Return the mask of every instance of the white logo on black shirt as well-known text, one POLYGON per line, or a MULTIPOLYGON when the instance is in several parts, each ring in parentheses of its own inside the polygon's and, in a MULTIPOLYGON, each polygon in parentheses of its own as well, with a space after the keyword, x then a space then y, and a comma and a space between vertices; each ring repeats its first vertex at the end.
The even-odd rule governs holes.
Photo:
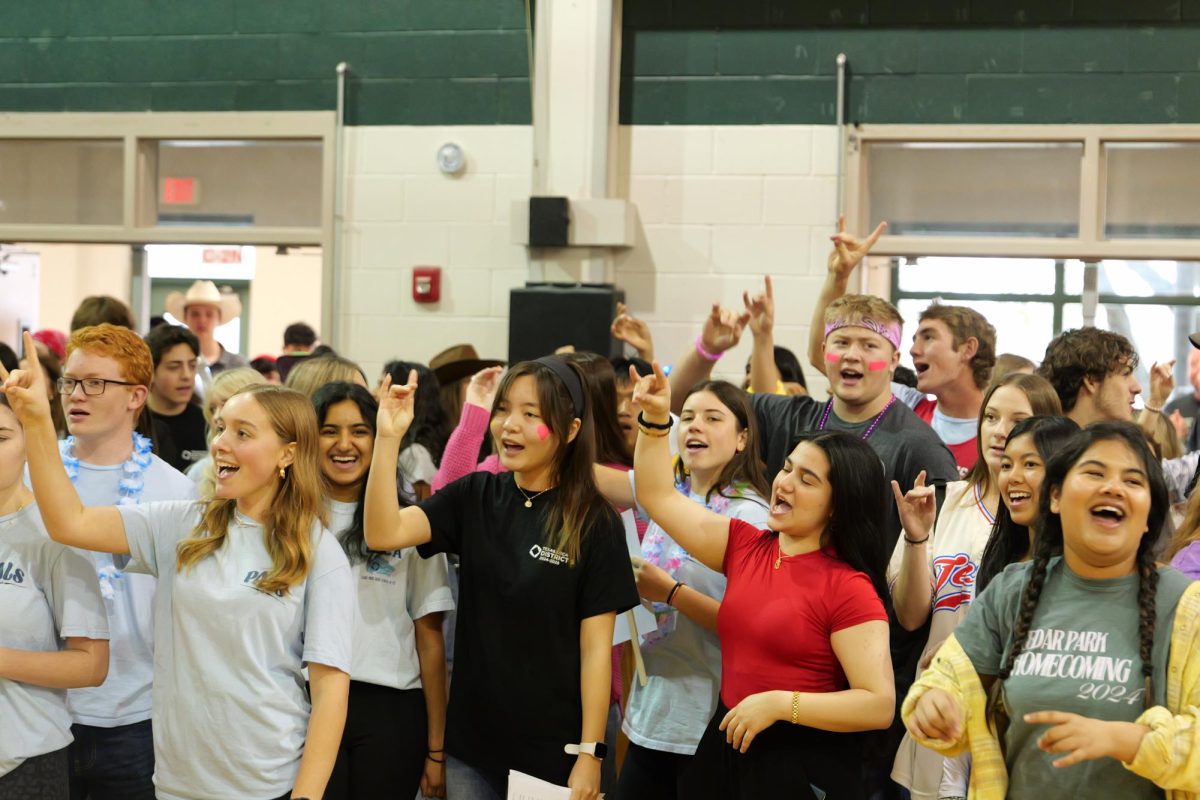
POLYGON ((537 560, 554 565, 565 564, 569 563, 569 556, 564 552, 547 547, 535 544, 529 551, 530 556, 537 560))

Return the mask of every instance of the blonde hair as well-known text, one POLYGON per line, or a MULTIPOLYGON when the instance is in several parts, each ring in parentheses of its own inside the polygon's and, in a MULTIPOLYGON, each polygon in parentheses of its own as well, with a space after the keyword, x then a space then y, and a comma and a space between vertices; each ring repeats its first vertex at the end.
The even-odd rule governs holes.
POLYGON ((867 318, 881 324, 894 323, 902 327, 904 321, 896 307, 889 302, 873 295, 844 295, 828 305, 823 316, 826 325, 840 321, 857 322, 867 318))
POLYGON ((1152 448, 1161 459, 1174 459, 1181 458, 1185 453, 1184 447, 1173 425, 1167 417, 1160 413, 1155 415, 1153 434, 1149 437, 1152 448))
MULTIPOLYGON (((266 414, 276 435, 285 443, 295 443, 295 459, 282 478, 276 477, 277 491, 263 523, 266 545, 272 560, 271 570, 257 581, 257 587, 264 592, 282 593, 305 580, 311 567, 312 555, 312 529, 315 521, 325 522, 325 512, 322 500, 322 476, 319 466, 317 420, 312 406, 307 397, 291 389, 270 385, 251 385, 232 395, 251 395, 266 414)), ((202 517, 189 538, 182 540, 177 547, 177 571, 188 569, 222 547, 237 507, 237 500, 212 497, 206 501, 202 517)))
POLYGON ((1185 547, 1192 543, 1200 540, 1200 491, 1193 490, 1189 497, 1185 507, 1184 518, 1176 530, 1165 551, 1161 560, 1168 563, 1185 547))
POLYGON ((325 384, 341 381, 368 385, 362 369, 355 363, 339 356, 321 356, 306 358, 291 368, 284 385, 300 392, 310 399, 325 384))

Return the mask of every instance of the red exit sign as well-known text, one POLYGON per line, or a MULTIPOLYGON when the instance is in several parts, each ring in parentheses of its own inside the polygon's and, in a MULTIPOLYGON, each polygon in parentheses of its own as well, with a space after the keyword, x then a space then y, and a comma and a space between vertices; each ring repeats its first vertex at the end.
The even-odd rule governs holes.
POLYGON ((195 178, 168 177, 163 179, 161 197, 161 202, 165 205, 192 205, 198 202, 199 186, 195 178))

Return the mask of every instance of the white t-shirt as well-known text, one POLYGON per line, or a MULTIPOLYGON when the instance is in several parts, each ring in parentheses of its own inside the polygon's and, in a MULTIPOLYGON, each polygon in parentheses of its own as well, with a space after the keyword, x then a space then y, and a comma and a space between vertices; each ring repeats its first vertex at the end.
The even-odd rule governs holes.
MULTIPOLYGON (((60 651, 66 638, 109 639, 109 631, 95 571, 77 551, 49 540, 35 503, 0 518, 0 647, 39 652, 60 651)), ((73 740, 66 692, 0 678, 0 777, 8 774, 29 758, 60 750, 73 740)))
POLYGON ((131 554, 159 578, 155 623, 157 642, 154 682, 155 786, 159 800, 270 800, 288 792, 294 785, 307 730, 310 708, 301 667, 311 662, 349 672, 355 599, 350 567, 335 537, 314 524, 312 558, 308 578, 282 596, 263 592, 255 586, 260 575, 272 567, 261 524, 236 513, 221 549, 181 572, 176 570, 176 546, 201 521, 202 505, 194 502, 164 502, 120 507, 131 554))
MULTIPOLYGON (((355 616, 352 660, 350 674, 353 680, 405 690, 421 688, 420 667, 417 655, 413 621, 431 613, 451 611, 454 607, 448 582, 447 563, 444 553, 423 560, 413 547, 386 553, 373 553, 352 563, 351 568, 357 590, 357 612, 355 616)), ((330 529, 338 534, 350 527, 358 504, 330 500, 330 529)))
MULTIPOLYGON (((942 413, 940 407, 935 405, 930 425, 942 441, 949 445, 961 444, 976 437, 978 421, 975 417, 963 418, 951 417, 942 413)), ((912 387, 893 382, 892 389, 898 400, 915 409, 918 404, 927 399, 926 394, 912 387)))
MULTIPOLYGON (((716 707, 721 679, 721 651, 717 635, 676 611, 673 629, 660 641, 642 648, 648 683, 644 686, 633 680, 622 729, 626 736, 637 745, 659 751, 692 756, 716 707)), ((724 598, 726 577, 686 555, 676 573, 676 579, 693 589, 717 600, 724 598)), ((759 528, 765 528, 769 509, 757 494, 749 491, 745 498, 718 500, 714 504, 724 516, 745 521, 759 528)), ((675 542, 651 519, 643 539, 643 550, 660 533, 668 550, 675 542)), ((701 505, 706 505, 704 496, 690 493, 688 498, 701 505)), ((629 472, 630 482, 634 486, 635 473, 629 472)))
MULTIPOLYGON (((133 724, 152 718, 154 592, 156 583, 152 575, 136 574, 141 569, 133 564, 122 570, 115 565, 125 559, 110 554, 80 550, 93 564, 95 571, 113 591, 103 602, 108 613, 111 633, 109 676, 102 686, 70 690, 67 698, 75 723, 107 728, 133 724)), ((196 496, 196 485, 156 455, 152 461, 143 473, 143 489, 139 499, 142 503, 169 500, 193 500, 196 496)), ((87 506, 113 506, 120 498, 119 483, 123 477, 123 465, 99 466, 81 462, 75 486, 82 503, 87 506)))

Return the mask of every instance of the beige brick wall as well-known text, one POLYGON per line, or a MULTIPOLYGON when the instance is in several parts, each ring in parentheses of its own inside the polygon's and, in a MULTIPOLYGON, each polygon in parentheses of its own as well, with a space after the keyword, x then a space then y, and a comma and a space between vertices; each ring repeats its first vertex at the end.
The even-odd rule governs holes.
MULTIPOLYGON (((615 256, 615 280, 626 290, 632 309, 653 324, 659 357, 669 362, 690 343, 712 301, 740 306, 743 290, 758 291, 763 273, 774 276, 778 307, 777 340, 802 354, 813 300, 821 282, 835 215, 836 129, 831 126, 645 126, 620 129, 616 191, 636 203, 639 217, 638 244, 615 256)), ((392 355, 425 360, 447 345, 472 340, 484 356, 506 356, 508 291, 527 279, 526 249, 509 243, 510 200, 526 196, 530 186, 531 132, 526 126, 414 127, 351 127, 347 144, 346 312, 350 339, 345 350, 373 373, 392 355), (419 265, 443 266, 442 301, 433 305, 415 304, 410 297, 411 269, 419 265), (436 149, 447 140, 460 144, 467 156, 467 170, 451 179, 437 172, 436 149)), ((738 376, 750 349, 748 339, 718 367, 726 377, 738 376)), ((820 394, 824 379, 809 375, 820 394)))

